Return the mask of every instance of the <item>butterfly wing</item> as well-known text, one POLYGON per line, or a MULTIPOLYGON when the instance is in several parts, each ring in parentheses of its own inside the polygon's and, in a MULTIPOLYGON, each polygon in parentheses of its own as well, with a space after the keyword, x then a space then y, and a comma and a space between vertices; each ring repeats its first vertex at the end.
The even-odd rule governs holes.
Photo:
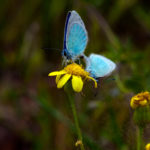
POLYGON ((94 78, 103 77, 108 75, 116 68, 116 64, 109 59, 101 55, 96 54, 92 54, 87 58, 86 69, 89 73, 90 71, 91 76, 96 77, 94 78))
POLYGON ((71 14, 71 11, 69 11, 67 15, 65 26, 64 37, 64 48, 62 49, 66 49, 66 37, 68 24, 71 14))
POLYGON ((88 40, 88 35, 84 24, 81 18, 77 12, 75 11, 71 11, 68 15, 66 22, 66 28, 65 26, 66 30, 65 37, 64 39, 65 43, 64 45, 66 46, 67 50, 72 57, 72 59, 74 59, 81 55, 82 54, 83 54, 87 44, 88 40))

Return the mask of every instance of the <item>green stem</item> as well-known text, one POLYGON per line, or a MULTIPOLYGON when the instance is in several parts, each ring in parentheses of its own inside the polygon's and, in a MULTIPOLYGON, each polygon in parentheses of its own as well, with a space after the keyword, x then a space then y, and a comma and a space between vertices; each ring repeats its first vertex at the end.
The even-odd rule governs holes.
POLYGON ((78 141, 79 139, 82 143, 80 145, 79 143, 81 150, 85 150, 84 147, 83 143, 82 140, 83 139, 82 136, 81 130, 80 130, 78 118, 75 105, 74 100, 74 96, 72 96, 68 91, 67 94, 68 92, 68 97, 70 102, 73 114, 74 119, 77 132, 78 137, 78 141))
POLYGON ((141 150, 142 148, 142 140, 143 128, 139 126, 137 128, 137 150, 141 150))

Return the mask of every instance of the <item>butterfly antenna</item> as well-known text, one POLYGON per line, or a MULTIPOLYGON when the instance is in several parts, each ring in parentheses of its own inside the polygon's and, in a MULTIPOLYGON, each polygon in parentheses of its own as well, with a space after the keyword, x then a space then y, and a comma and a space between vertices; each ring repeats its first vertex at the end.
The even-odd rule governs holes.
POLYGON ((107 78, 108 81, 112 81, 113 79, 113 81, 117 79, 114 78, 107 78))
POLYGON ((46 50, 54 50, 61 51, 61 49, 53 48, 43 48, 45 47, 41 48, 41 49, 46 50))

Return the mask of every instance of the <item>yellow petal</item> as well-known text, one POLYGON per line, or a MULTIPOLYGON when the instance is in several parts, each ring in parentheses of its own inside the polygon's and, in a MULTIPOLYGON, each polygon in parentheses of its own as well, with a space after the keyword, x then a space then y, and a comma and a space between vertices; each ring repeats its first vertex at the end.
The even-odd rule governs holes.
POLYGON ((65 74, 58 82, 57 84, 57 88, 62 88, 69 79, 70 79, 71 75, 72 74, 65 74))
POLYGON ((61 76, 62 75, 57 75, 56 78, 55 82, 56 80, 56 84, 57 84, 61 76))
POLYGON ((138 103, 137 105, 132 97, 130 104, 130 106, 134 109, 138 107, 138 103))
POLYGON ((91 77, 88 76, 89 79, 93 80, 95 84, 95 88, 97 88, 97 83, 95 79, 91 77))
POLYGON ((62 71, 57 71, 49 73, 48 76, 53 76, 65 74, 67 72, 64 70, 60 70, 62 71))
POLYGON ((145 98, 144 100, 140 101, 139 102, 140 105, 142 106, 146 106, 148 102, 147 101, 145 98))
POLYGON ((81 91, 83 87, 83 82, 81 77, 79 76, 77 76, 73 75, 72 80, 72 86, 74 90, 74 91, 78 92, 82 92, 81 91))

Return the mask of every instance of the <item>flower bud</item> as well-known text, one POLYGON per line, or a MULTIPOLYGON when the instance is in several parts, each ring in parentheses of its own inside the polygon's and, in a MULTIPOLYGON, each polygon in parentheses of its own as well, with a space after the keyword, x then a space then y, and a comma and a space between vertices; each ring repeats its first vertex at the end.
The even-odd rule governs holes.
POLYGON ((143 92, 136 95, 131 98, 130 106, 134 109, 137 109, 135 108, 145 106, 150 104, 150 93, 146 91, 147 92, 143 92))
POLYGON ((130 106, 134 109, 135 109, 133 116, 133 119, 136 124, 141 127, 146 127, 144 126, 148 123, 150 123, 150 93, 146 91, 147 92, 143 92, 136 95, 131 98, 130 106))

